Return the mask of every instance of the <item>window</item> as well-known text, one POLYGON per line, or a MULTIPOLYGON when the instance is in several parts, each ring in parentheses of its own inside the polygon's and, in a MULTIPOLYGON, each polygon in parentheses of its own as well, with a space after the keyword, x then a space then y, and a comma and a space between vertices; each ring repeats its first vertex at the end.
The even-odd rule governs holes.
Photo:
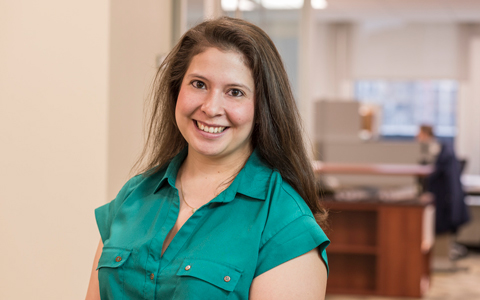
POLYGON ((416 135, 418 130, 418 126, 422 124, 433 125, 436 137, 453 138, 456 132, 456 109, 458 85, 456 81, 450 80, 427 80, 405 81, 371 80, 359 80, 355 82, 355 97, 359 102, 374 104, 380 106, 382 112, 380 130, 380 135, 387 137, 397 136, 400 137, 412 137, 416 135))

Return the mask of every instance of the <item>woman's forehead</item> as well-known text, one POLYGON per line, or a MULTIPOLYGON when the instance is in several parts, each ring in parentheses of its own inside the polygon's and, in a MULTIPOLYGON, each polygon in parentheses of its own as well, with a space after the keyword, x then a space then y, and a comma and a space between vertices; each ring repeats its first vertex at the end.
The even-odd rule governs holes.
POLYGON ((217 48, 211 47, 194 56, 191 61, 185 75, 187 77, 200 77, 209 80, 228 83, 240 83, 248 86, 253 92, 254 82, 251 69, 245 64, 243 54, 229 50, 225 51, 217 48))

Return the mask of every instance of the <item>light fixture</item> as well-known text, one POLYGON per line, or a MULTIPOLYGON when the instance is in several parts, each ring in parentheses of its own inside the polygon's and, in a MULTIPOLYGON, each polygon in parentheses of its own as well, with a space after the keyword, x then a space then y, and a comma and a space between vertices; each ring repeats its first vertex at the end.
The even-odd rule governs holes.
POLYGON ((264 8, 269 9, 298 9, 302 8, 304 0, 262 0, 261 3, 264 8))
MULTIPOLYGON (((248 0, 221 0, 222 9, 225 11, 234 11, 238 9, 242 11, 251 11, 255 9, 258 3, 262 5, 266 9, 278 10, 285 9, 299 9, 303 7, 304 0, 254 0, 256 1, 248 0)), ((328 5, 326 0, 311 0, 312 8, 317 9, 325 9, 328 5)))
POLYGON ((256 5, 257 4, 250 0, 221 0, 221 5, 223 10, 226 11, 233 11, 237 10, 237 6, 240 11, 251 11, 255 9, 256 5))
POLYGON ((325 0, 311 0, 311 2, 312 8, 317 9, 325 9, 328 5, 327 1, 325 0))

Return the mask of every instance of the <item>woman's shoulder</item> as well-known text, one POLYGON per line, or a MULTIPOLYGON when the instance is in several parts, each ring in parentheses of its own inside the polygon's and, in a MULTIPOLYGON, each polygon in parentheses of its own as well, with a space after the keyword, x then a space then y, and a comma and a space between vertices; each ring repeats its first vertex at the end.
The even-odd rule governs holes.
POLYGON ((314 217, 305 201, 300 195, 282 176, 279 171, 274 169, 270 178, 270 200, 274 206, 280 210, 280 212, 289 212, 290 214, 294 212, 296 216, 308 215, 314 217))
POLYGON ((288 210, 289 208, 299 212, 301 214, 311 214, 311 212, 304 200, 296 190, 284 179, 279 170, 267 163, 263 158, 258 151, 254 151, 251 156, 246 166, 247 171, 245 175, 250 183, 250 185, 256 185, 256 183, 261 182, 266 189, 266 196, 268 201, 273 201, 276 205, 283 207, 288 210))
POLYGON ((113 202, 115 207, 119 207, 141 183, 145 180, 145 176, 143 174, 139 174, 131 178, 125 183, 117 194, 115 198, 112 202, 112 204, 113 202))
POLYGON ((321 229, 308 206, 304 200, 289 183, 284 180, 279 172, 274 170, 270 178, 268 195, 266 199, 265 204, 268 209, 267 219, 264 226, 262 238, 262 245, 277 236, 282 240, 282 236, 287 236, 288 239, 292 238, 301 231, 314 231, 316 235, 322 235, 321 229))
POLYGON ((267 254, 261 254, 263 263, 258 268, 255 275, 257 276, 282 263, 306 253, 311 250, 317 247, 321 250, 322 259, 327 263, 325 249, 329 242, 327 237, 315 219, 311 211, 305 201, 293 187, 289 183, 284 180, 279 172, 274 170, 270 182, 272 188, 267 199, 269 211, 262 233, 262 238, 260 243, 262 252, 267 254), (269 253, 275 253, 276 258, 270 258, 269 253))
POLYGON ((147 190, 155 189, 155 187, 158 183, 164 176, 166 172, 166 168, 163 167, 156 170, 153 169, 140 174, 138 174, 130 178, 122 187, 118 193, 115 199, 120 202, 124 200, 130 196, 134 191, 138 189, 147 190))

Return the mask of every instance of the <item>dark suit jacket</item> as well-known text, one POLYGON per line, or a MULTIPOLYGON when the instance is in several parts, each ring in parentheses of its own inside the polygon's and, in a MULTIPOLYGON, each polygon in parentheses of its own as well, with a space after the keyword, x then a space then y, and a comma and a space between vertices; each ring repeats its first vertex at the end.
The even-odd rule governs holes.
POLYGON ((469 217, 468 208, 464 201, 465 195, 460 180, 460 164, 456 157, 452 146, 447 144, 442 144, 440 152, 435 162, 435 170, 429 177, 427 182, 428 190, 434 194, 436 207, 436 234, 451 232, 455 233, 459 227, 469 221, 469 217))

